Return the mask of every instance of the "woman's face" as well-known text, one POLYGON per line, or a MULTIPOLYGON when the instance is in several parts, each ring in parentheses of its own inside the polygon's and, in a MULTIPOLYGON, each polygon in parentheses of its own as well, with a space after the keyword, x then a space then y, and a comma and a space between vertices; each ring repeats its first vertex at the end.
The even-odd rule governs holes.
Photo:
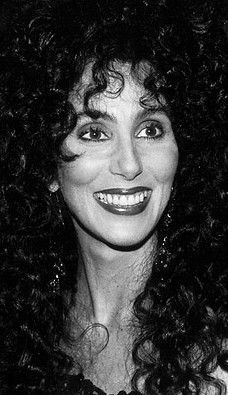
POLYGON ((89 106, 91 110, 90 115, 85 114, 83 106, 83 96, 86 88, 91 81, 91 69, 87 68, 83 76, 80 88, 72 93, 70 99, 78 115, 78 121, 76 127, 66 138, 63 145, 63 149, 66 153, 79 155, 77 159, 71 163, 62 162, 58 170, 58 182, 65 201, 70 211, 77 231, 82 238, 85 232, 106 243, 118 247, 132 246, 143 242, 152 233, 162 214, 168 202, 178 161, 178 150, 170 120, 167 114, 155 100, 151 102, 150 110, 143 108, 140 104, 140 99, 145 93, 144 87, 130 76, 130 66, 127 64, 118 68, 124 77, 124 87, 119 95, 111 95, 110 91, 116 91, 118 83, 116 79, 111 79, 106 91, 91 98, 89 106), (98 118, 93 117, 94 110, 100 113, 98 118))

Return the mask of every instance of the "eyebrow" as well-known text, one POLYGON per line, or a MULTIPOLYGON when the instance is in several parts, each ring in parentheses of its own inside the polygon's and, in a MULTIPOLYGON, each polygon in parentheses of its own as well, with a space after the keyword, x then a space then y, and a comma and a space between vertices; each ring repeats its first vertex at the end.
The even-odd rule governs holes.
POLYGON ((142 108, 142 110, 138 112, 137 117, 136 115, 136 120, 139 120, 148 116, 149 116, 153 115, 157 113, 160 114, 164 114, 168 116, 168 118, 170 114, 170 110, 168 106, 169 105, 163 105, 163 106, 158 104, 158 105, 151 106, 146 108, 142 108))
MULTIPOLYGON (((78 118, 82 118, 83 116, 87 116, 94 120, 100 119, 112 121, 116 121, 116 117, 114 115, 107 113, 109 112, 98 110, 92 109, 88 109, 88 110, 77 113, 78 118)), ((162 106, 158 104, 158 105, 151 106, 146 108, 142 107, 142 109, 138 112, 136 116, 136 120, 142 119, 143 118, 147 116, 150 116, 156 113, 166 114, 168 117, 170 111, 168 106, 166 105, 162 106)))
POLYGON ((115 119, 115 118, 112 114, 108 114, 106 111, 102 111, 93 109, 88 109, 88 110, 77 113, 78 118, 80 118, 84 116, 87 116, 91 118, 96 120, 97 119, 111 120, 114 121, 115 119))

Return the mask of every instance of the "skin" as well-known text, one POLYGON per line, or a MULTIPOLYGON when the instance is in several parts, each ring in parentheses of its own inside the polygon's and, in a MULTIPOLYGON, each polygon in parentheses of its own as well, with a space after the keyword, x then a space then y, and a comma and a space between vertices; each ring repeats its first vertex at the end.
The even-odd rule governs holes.
MULTIPOLYGON (((116 63, 115 68, 124 76, 124 88, 118 96, 113 94, 118 87, 118 80, 111 78, 107 89, 104 93, 91 97, 90 108, 99 111, 101 116, 96 120, 84 113, 83 100, 85 89, 91 81, 91 64, 86 68, 80 83, 70 95, 70 100, 79 116, 77 125, 67 137, 62 147, 65 153, 77 154, 78 158, 72 162, 61 162, 58 171, 58 179, 50 187, 54 191, 59 187, 71 214, 77 233, 81 249, 81 263, 79 267, 77 301, 71 316, 72 333, 77 337, 91 323, 99 323, 105 325, 109 332, 109 342, 105 349, 88 363, 89 357, 85 350, 73 357, 81 362, 86 377, 91 379, 95 384, 107 392, 114 393, 124 389, 130 391, 130 372, 132 367, 126 363, 126 357, 132 348, 132 341, 129 334, 129 323, 132 319, 132 304, 137 294, 144 286, 148 273, 151 268, 151 256, 156 249, 156 226, 168 202, 178 162, 178 149, 169 117, 155 100, 151 101, 151 110, 146 112, 140 103, 140 99, 145 93, 143 85, 132 78, 129 64, 121 65, 116 63), (145 210, 138 214, 130 216, 113 214, 103 209, 94 198, 94 192, 112 188, 130 188, 138 186, 150 188, 152 193, 145 210)), ((142 81, 146 69, 142 68, 142 81)))

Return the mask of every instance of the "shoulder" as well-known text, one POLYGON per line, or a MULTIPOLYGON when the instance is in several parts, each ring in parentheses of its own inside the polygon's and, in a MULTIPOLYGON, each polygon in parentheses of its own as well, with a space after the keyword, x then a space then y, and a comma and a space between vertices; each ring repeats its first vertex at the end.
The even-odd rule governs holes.
MULTIPOLYGON (((226 388, 224 394, 228 394, 228 372, 227 370, 223 370, 219 365, 216 370, 213 372, 212 377, 219 380, 224 384, 225 384, 226 388)), ((214 395, 214 393, 213 391, 209 391, 208 395, 214 395)))

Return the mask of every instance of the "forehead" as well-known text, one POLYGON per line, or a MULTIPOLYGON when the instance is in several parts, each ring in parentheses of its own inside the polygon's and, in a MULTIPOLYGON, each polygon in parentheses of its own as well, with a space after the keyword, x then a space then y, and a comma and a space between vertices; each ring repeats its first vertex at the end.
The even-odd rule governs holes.
MULTIPOLYGON (((101 107, 114 106, 119 102, 130 102, 136 105, 140 106, 140 100, 146 93, 144 86, 145 79, 149 74, 151 70, 151 65, 147 62, 140 62, 133 71, 130 63, 116 63, 111 66, 106 75, 107 87, 105 91, 100 93, 94 94, 90 97, 89 104, 89 108, 103 109, 101 107)), ((70 94, 69 100, 73 105, 77 112, 82 112, 84 108, 84 100, 86 92, 95 86, 92 74, 92 69, 93 63, 89 63, 85 68, 80 81, 76 84, 70 94)))

